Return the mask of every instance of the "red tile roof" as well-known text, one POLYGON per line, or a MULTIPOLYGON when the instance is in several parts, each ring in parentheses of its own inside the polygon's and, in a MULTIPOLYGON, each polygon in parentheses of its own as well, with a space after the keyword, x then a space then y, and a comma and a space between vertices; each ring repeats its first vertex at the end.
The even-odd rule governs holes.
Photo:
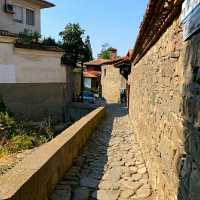
POLYGON ((91 78, 97 78, 101 76, 101 72, 97 71, 84 71, 84 77, 91 78))
POLYGON ((84 63, 84 65, 89 66, 94 65, 99 66, 107 64, 113 64, 124 59, 124 57, 118 57, 120 58, 112 59, 98 59, 88 62, 84 63))
POLYGON ((101 65, 107 61, 109 60, 103 59, 95 59, 97 60, 93 60, 89 62, 84 63, 84 65, 101 65))

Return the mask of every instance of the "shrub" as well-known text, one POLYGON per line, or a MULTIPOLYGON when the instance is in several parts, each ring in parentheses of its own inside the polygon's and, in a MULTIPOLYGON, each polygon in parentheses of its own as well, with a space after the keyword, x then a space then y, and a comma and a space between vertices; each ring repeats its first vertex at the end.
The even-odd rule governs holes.
POLYGON ((50 37, 46 38, 45 37, 42 41, 42 44, 46 46, 57 46, 58 45, 56 41, 54 41, 56 40, 50 37))
POLYGON ((8 147, 7 147, 9 151, 9 152, 14 153, 18 151, 29 149, 33 148, 34 146, 34 142, 33 144, 34 139, 33 137, 26 135, 18 135, 14 137, 13 137, 8 144, 8 147))
POLYGON ((3 99, 0 98, 0 112, 3 112, 4 113, 8 111, 6 106, 3 100, 3 99))
POLYGON ((16 123, 13 117, 10 117, 8 113, 7 112, 5 113, 1 112, 0 115, 0 140, 3 137, 10 138, 16 135, 16 123))
POLYGON ((30 32, 30 31, 25 29, 24 32, 21 32, 18 34, 17 43, 27 44, 38 43, 40 38, 41 38, 41 35, 37 32, 30 32))
POLYGON ((55 133, 53 130, 53 123, 51 119, 49 118, 45 120, 42 122, 38 122, 18 121, 8 113, 8 110, 6 106, 2 100, 0 100, 0 157, 6 155, 10 153, 16 153, 16 152, 24 150, 33 148, 47 142, 52 139, 55 135, 55 133))

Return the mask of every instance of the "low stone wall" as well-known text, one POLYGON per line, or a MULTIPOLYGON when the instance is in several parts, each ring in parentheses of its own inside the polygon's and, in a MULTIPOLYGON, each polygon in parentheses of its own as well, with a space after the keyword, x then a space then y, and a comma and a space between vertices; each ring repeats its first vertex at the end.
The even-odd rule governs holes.
POLYGON ((185 151, 184 146, 185 136, 184 138, 183 111, 183 84, 185 80, 184 73, 185 47, 182 36, 182 31, 179 19, 173 21, 173 23, 158 41, 136 65, 132 67, 132 71, 130 77, 130 116, 132 120, 134 128, 141 146, 147 166, 154 191, 157 195, 157 200, 176 200, 179 188, 180 157, 181 159, 185 151))
POLYGON ((0 200, 46 200, 48 196, 54 188, 56 184, 62 177, 67 170, 71 167, 73 159, 74 159, 85 144, 94 130, 97 125, 104 116, 105 114, 105 107, 100 107, 87 115, 66 130, 50 142, 42 146, 37 150, 26 158, 14 168, 5 175, 0 178, 0 200))

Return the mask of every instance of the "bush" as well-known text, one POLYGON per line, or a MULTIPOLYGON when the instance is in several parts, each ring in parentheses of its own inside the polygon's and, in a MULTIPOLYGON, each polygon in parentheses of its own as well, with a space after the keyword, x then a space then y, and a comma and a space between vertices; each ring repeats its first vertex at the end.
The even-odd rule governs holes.
POLYGON ((49 118, 41 122, 20 121, 18 121, 8 113, 8 110, 6 106, 2 100, 0 100, 0 157, 6 155, 10 153, 16 153, 20 151, 33 148, 47 142, 52 139, 55 135, 55 133, 53 130, 53 123, 51 119, 49 118))
POLYGON ((0 115, 0 141, 2 137, 10 138, 16 135, 16 123, 14 118, 10 117, 8 113, 7 112, 5 113, 1 112, 0 115))
POLYGON ((6 106, 3 100, 0 98, 0 113, 3 112, 4 113, 8 111, 6 106))
POLYGON ((36 32, 32 32, 28 30, 25 29, 24 32, 20 32, 18 35, 17 41, 16 42, 17 44, 32 45, 38 45, 51 46, 55 46, 62 47, 62 43, 60 42, 56 42, 55 39, 50 37, 41 39, 41 37, 40 33, 36 32))
POLYGON ((27 44, 38 43, 40 38, 41 38, 41 35, 37 32, 30 32, 30 31, 25 29, 24 32, 20 32, 17 39, 17 43, 27 44))
POLYGON ((42 44, 46 46, 57 46, 58 45, 56 41, 54 41, 56 40, 50 37, 46 38, 45 37, 42 41, 42 44))
POLYGON ((14 137, 13 137, 9 142, 7 146, 7 150, 8 148, 9 152, 14 153, 18 151, 29 149, 33 148, 34 146, 34 138, 30 136, 26 135, 18 135, 14 137))

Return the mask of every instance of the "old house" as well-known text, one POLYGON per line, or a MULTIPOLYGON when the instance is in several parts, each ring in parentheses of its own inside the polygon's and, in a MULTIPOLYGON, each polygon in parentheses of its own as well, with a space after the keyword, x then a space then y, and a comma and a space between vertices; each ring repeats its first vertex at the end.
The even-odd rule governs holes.
POLYGON ((117 67, 113 64, 116 64, 125 59, 127 57, 119 57, 117 54, 117 49, 113 48, 109 48, 108 50, 110 59, 105 59, 99 58, 95 60, 85 63, 84 62, 85 67, 84 72, 84 80, 85 88, 91 88, 92 91, 98 91, 96 92, 100 94, 100 96, 104 98, 107 103, 116 103, 120 102, 120 89, 124 88, 125 90, 126 88, 126 78, 122 75, 122 71, 120 67, 117 67))
POLYGON ((0 82, 0 96, 5 102, 10 110, 16 115, 21 118, 29 118, 33 120, 40 120, 49 116, 56 119, 62 120, 65 113, 66 106, 71 100, 71 69, 72 68, 60 65, 60 60, 63 53, 62 49, 55 47, 49 47, 41 45, 35 45, 15 44, 17 33, 21 32, 25 29, 40 32, 40 9, 47 8, 54 6, 53 4, 43 0, 15 0, 6 1, 0 1, 0 82))
POLYGON ((102 90, 102 96, 106 101, 108 103, 119 103, 120 101, 120 90, 122 89, 126 89, 126 80, 124 76, 120 73, 121 69, 114 66, 125 58, 123 57, 118 57, 117 54, 117 50, 112 48, 111 50, 110 48, 110 57, 111 59, 102 63, 101 68, 102 74, 101 78, 102 90))
POLYGON ((92 61, 84 63, 84 88, 87 89, 91 90, 91 91, 100 95, 101 95, 101 65, 106 61, 103 59, 97 59, 92 61))
POLYGON ((119 69, 119 70, 121 77, 121 83, 120 88, 124 88, 126 93, 126 104, 129 109, 130 92, 130 84, 128 80, 128 77, 131 71, 131 61, 132 51, 133 53, 132 49, 130 49, 125 57, 121 60, 114 64, 114 67, 118 69, 119 69))
POLYGON ((40 17, 41 9, 53 7, 55 5, 51 3, 44 0, 1 0, 0 3, 0 30, 4 30, 9 32, 12 33, 16 33, 23 32, 25 28, 26 29, 30 30, 33 32, 37 31, 36 32, 40 33, 41 31, 41 22, 40 17))
POLYGON ((199 113, 200 109, 199 105, 200 79, 200 32, 200 1, 190 0, 168 0, 158 1, 150 0, 139 33, 132 56, 132 68, 129 76, 130 90, 130 116, 133 124, 134 132, 141 144, 141 148, 145 159, 154 191, 157 200, 198 200, 200 197, 200 159, 199 155, 200 149, 200 117, 199 113))

